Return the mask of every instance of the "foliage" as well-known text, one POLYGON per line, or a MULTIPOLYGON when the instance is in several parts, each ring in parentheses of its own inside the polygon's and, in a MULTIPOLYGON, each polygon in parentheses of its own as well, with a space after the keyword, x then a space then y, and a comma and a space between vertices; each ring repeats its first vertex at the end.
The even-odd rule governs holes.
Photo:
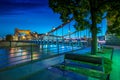
POLYGON ((106 74, 110 74, 110 73, 112 70, 112 61, 110 59, 106 58, 104 58, 104 66, 105 72, 106 74))
MULTIPOLYGON (((53 11, 60 14, 60 17, 64 23, 65 22, 68 21, 71 17, 75 17, 74 18, 80 25, 82 22, 83 26, 85 24, 89 25, 87 24, 91 24, 89 23, 85 20, 87 17, 87 21, 89 18, 91 21, 90 8, 91 4, 90 6, 90 0, 49 0, 49 7, 51 7, 53 11)), ((104 15, 104 10, 101 10, 96 8, 97 16, 96 14, 97 18, 96 19, 97 23, 100 23, 102 19, 103 13, 104 15)), ((100 1, 95 1, 95 5, 97 6, 102 6, 98 4, 102 2, 100 1)), ((103 7, 99 7, 101 8, 103 7)))
POLYGON ((52 8, 53 11, 60 14, 60 18, 61 18, 63 22, 66 22, 72 18, 74 18, 77 23, 74 26, 76 30, 83 30, 87 28, 89 28, 92 33, 92 45, 91 52, 92 54, 96 54, 97 46, 97 33, 101 32, 100 31, 100 28, 96 26, 98 24, 96 23, 101 23, 102 19, 106 17, 107 16, 108 16, 107 19, 113 23, 115 23, 111 26, 113 27, 108 27, 108 31, 109 33, 114 32, 114 33, 117 32, 117 34, 120 33, 120 31, 118 30, 116 31, 112 30, 114 25, 114 27, 120 26, 119 25, 120 20, 118 12, 120 12, 120 11, 117 11, 118 8, 120 4, 119 4, 120 2, 117 0, 49 0, 49 7, 52 8), (117 18, 111 18, 112 15, 113 17, 113 15, 117 18), (105 17, 104 14, 107 13, 107 14, 105 17))
POLYGON ((10 41, 14 39, 13 38, 11 34, 7 34, 6 37, 6 41, 10 41))
POLYGON ((110 1, 108 5, 109 5, 108 11, 107 9, 107 13, 108 27, 108 31, 106 31, 110 34, 113 34, 120 35, 120 16, 119 11, 120 13, 120 7, 119 9, 120 5, 120 3, 119 5, 120 1, 118 0, 111 0, 111 3, 110 1))

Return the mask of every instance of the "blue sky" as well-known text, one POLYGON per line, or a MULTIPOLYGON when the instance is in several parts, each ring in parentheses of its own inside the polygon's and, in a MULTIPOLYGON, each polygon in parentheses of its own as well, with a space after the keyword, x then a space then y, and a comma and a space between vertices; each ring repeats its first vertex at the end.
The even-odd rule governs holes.
MULTIPOLYGON (((45 33, 49 31, 54 27, 56 27, 62 24, 61 20, 59 18, 59 14, 54 13, 48 6, 48 0, 0 0, 0 36, 5 36, 7 34, 14 34, 14 29, 17 28, 27 30, 31 30, 32 32, 45 33)), ((64 29, 64 33, 67 33, 68 27, 70 25, 72 27, 71 30, 74 30, 73 25, 73 23, 71 23, 67 25, 66 26, 64 29)), ((106 21, 105 19, 101 25, 105 27, 106 25, 106 21)), ((59 30, 58 33, 61 34, 61 30, 59 30)), ((105 31, 106 29, 107 28, 102 29, 105 31)), ((103 34, 105 33, 104 31, 103 34)))
POLYGON ((17 28, 21 29, 30 30, 33 32, 35 31, 39 33, 45 33, 51 30, 54 25, 56 27, 62 23, 60 19, 59 20, 59 15, 54 13, 53 14, 52 8, 51 10, 48 6, 48 0, 0 0, 0 35, 13 34, 14 34, 14 29, 17 28))

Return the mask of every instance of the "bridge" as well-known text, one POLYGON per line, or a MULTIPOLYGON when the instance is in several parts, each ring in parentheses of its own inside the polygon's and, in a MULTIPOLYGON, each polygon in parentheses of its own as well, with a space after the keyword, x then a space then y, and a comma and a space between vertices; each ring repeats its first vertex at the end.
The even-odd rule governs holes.
MULTIPOLYGON (((13 55, 15 56, 10 57, 10 59, 13 59, 14 57, 18 58, 16 57, 23 57, 23 55, 19 56, 16 56, 14 55, 16 52, 20 52, 18 51, 16 51, 16 49, 21 51, 21 54, 26 54, 23 52, 22 51, 24 47, 25 46, 30 47, 24 51, 28 52, 26 53, 28 56, 27 58, 18 60, 17 62, 15 59, 13 63, 12 61, 12 64, 18 64, 22 62, 31 61, 33 60, 33 56, 31 55, 37 55, 38 59, 37 57, 38 60, 40 58, 39 54, 40 56, 39 52, 45 54, 43 53, 48 54, 45 56, 48 56, 49 53, 51 56, 51 53, 59 54, 59 53, 61 54, 67 52, 71 52, 82 49, 86 47, 90 46, 90 41, 91 43, 90 39, 91 40, 89 36, 86 35, 90 34, 88 32, 88 30, 84 30, 84 36, 81 36, 81 31, 72 30, 73 26, 71 26, 72 24, 73 18, 68 21, 62 24, 57 27, 54 27, 49 31, 36 38, 34 38, 31 40, 21 40, 17 41, 19 40, 7 41, 1 41, 0 44, 1 44, 0 47, 8 47, 11 49, 7 52, 11 53, 13 53, 9 55, 13 55), (61 35, 58 34, 58 32, 60 33, 61 31, 61 35), (38 54, 34 54, 35 51, 38 54), (65 31, 67 28, 67 32, 65 31)), ((9 63, 6 61, 6 63, 5 63, 0 65, 1 68, 6 66, 6 67, 10 65, 11 63, 9 63)), ((18 33, 22 31, 28 33, 30 33, 30 31, 17 30, 16 32, 18 33)), ((4 61, 2 58, 2 64, 4 61)), ((8 58, 5 59, 8 60, 8 58)))
MULTIPOLYGON (((71 28, 72 21, 71 23, 72 19, 67 22, 57 27, 54 27, 49 31, 42 35, 37 38, 33 38, 32 40, 28 40, 10 41, 1 41, 0 44, 5 45, 6 45, 4 50, 3 46, 0 45, 1 49, 0 56, 0 77, 1 80, 5 79, 7 80, 11 79, 15 80, 24 78, 27 76, 37 72, 42 69, 49 68, 47 67, 53 66, 57 64, 61 63, 65 61, 65 54, 71 53, 72 54, 79 54, 77 53, 89 55, 90 49, 90 45, 91 39, 89 35, 90 33, 87 28, 84 32, 80 31, 72 30, 73 25, 71 28), (16 74, 18 73, 17 77, 13 77, 15 76, 11 74, 9 74, 12 70, 14 74, 16 74), (4 75, 9 75, 6 78, 2 77, 4 75), (62 32, 60 36, 58 32, 62 32), (19 70, 23 71, 21 72, 17 71, 19 70), (67 32, 65 31, 67 28, 67 32), (83 35, 85 36, 80 36, 83 35), (30 69, 30 73, 29 71, 30 69)), ((100 59, 100 65, 102 65, 102 59, 97 57, 96 61, 98 61, 100 59)), ((82 60, 85 59, 81 56, 84 59, 80 59, 78 60, 82 60)), ((88 57, 93 60, 92 57, 88 57)))

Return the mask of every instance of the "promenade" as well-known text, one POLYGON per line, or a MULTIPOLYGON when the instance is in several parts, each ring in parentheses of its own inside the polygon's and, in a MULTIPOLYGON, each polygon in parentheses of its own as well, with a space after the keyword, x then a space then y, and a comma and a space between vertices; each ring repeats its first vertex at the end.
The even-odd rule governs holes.
POLYGON ((112 67, 112 71, 110 76, 110 80, 120 80, 120 46, 113 46, 114 48, 113 59, 112 60, 113 62, 112 67))
MULTIPOLYGON (((61 54, 61 58, 59 58, 56 56, 55 58, 51 58, 43 61, 41 62, 32 63, 30 64, 19 67, 14 68, 6 71, 0 72, 0 80, 19 80, 17 79, 24 80, 47 80, 45 79, 54 80, 99 80, 97 79, 96 79, 82 75, 73 76, 71 76, 75 74, 70 73, 65 73, 65 74, 60 71, 59 70, 56 75, 55 73, 55 69, 54 68, 52 72, 51 69, 51 67, 47 67, 55 64, 56 64, 62 61, 63 56, 61 54), (43 69, 43 67, 45 67, 46 65, 46 69, 43 69), (66 77, 62 75, 67 75, 67 77, 66 77), (35 72, 33 75, 32 72, 35 72), (49 62, 51 63, 48 63, 49 62), (58 73, 59 72, 59 75, 58 73), (69 76, 71 77, 68 77, 69 76)), ((112 70, 110 76, 110 80, 120 80, 120 63, 119 65, 120 57, 120 47, 118 46, 108 46, 110 47, 114 47, 114 49, 112 61, 113 62, 112 66, 112 70)), ((90 51, 90 48, 86 48, 85 50, 83 49, 76 52, 81 53, 83 54, 87 52, 85 51, 90 51)))
MULTIPOLYGON (((112 65, 112 70, 110 76, 110 80, 120 80, 120 63, 119 65, 120 61, 120 46, 110 46, 108 47, 113 47, 114 49, 112 61, 113 62, 112 65)), ((42 80, 47 79, 47 77, 41 77, 41 75, 46 74, 46 75, 47 76, 51 76, 53 77, 49 79, 52 80, 54 80, 52 79, 59 80, 61 79, 66 80, 71 80, 78 79, 78 77, 73 79, 67 78, 65 78, 61 77, 60 79, 60 75, 55 74, 56 76, 56 77, 52 74, 54 73, 47 70, 46 70, 44 71, 42 71, 33 75, 28 78, 28 80, 32 80, 33 79, 37 80, 44 79, 42 80), (46 71, 47 71, 47 73, 45 72, 46 71)), ((83 80, 96 80, 98 79, 91 78, 87 78, 83 75, 80 75, 83 80)), ((79 50, 78 52, 80 53, 81 51, 83 55, 86 51, 87 50, 82 49, 84 50, 79 50)), ((90 49, 89 50, 90 52, 90 49)))

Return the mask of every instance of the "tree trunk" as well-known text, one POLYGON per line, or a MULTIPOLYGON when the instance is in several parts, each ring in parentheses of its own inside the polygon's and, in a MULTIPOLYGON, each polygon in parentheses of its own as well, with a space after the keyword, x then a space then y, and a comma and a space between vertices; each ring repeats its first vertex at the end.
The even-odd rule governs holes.
POLYGON ((91 54, 94 55, 96 54, 97 48, 97 32, 96 19, 96 15, 95 6, 96 8, 95 4, 95 0, 90 0, 90 5, 91 11, 90 9, 92 21, 91 32, 92 30, 92 37, 91 50, 91 54))
POLYGON ((92 39, 91 50, 91 54, 95 55, 97 50, 97 34, 95 28, 93 28, 92 31, 92 39))

